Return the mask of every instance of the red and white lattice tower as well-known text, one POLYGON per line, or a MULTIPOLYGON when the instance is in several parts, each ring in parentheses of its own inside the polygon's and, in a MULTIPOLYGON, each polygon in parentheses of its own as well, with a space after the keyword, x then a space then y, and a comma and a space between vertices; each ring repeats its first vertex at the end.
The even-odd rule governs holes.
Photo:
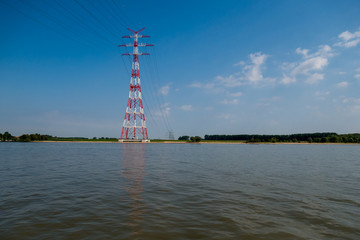
POLYGON ((155 46, 152 44, 137 43, 139 38, 148 38, 151 36, 141 35, 138 34, 146 28, 137 31, 127 28, 134 34, 130 36, 123 36, 123 38, 134 38, 133 44, 127 44, 119 45, 119 47, 133 47, 133 53, 126 53, 121 55, 131 55, 133 56, 131 77, 130 84, 129 96, 126 109, 120 140, 121 141, 133 139, 136 140, 149 141, 147 130, 143 105, 141 90, 140 78, 139 61, 139 55, 149 55, 149 53, 142 53, 138 51, 138 47, 151 46, 155 46))

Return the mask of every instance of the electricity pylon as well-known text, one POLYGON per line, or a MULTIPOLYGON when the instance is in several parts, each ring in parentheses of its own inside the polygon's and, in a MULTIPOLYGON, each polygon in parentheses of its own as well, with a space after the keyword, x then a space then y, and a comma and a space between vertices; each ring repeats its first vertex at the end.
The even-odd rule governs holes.
POLYGON ((121 54, 124 55, 131 55, 133 56, 131 76, 130 85, 129 96, 126 109, 122 130, 121 136, 119 141, 134 140, 142 140, 144 143, 149 141, 146 124, 141 91, 140 75, 139 64, 139 55, 151 55, 148 53, 142 53, 138 51, 138 47, 151 46, 155 46, 152 44, 137 43, 139 38, 148 38, 151 36, 141 35, 138 34, 146 28, 136 31, 129 28, 127 29, 134 34, 129 36, 123 36, 123 38, 134 38, 133 44, 127 44, 119 45, 119 47, 133 47, 133 52, 129 53, 121 54))

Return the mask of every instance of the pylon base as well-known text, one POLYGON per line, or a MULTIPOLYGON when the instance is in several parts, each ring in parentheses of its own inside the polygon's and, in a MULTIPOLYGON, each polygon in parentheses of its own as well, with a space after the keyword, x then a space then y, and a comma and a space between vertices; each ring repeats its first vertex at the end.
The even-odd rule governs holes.
POLYGON ((139 143, 137 142, 145 143, 149 143, 150 141, 150 139, 119 139, 118 141, 121 143, 139 143))

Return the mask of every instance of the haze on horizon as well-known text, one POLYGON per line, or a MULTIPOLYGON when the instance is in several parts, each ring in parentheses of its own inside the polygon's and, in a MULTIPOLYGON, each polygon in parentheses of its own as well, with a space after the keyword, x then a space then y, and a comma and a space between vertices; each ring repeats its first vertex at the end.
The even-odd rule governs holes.
POLYGON ((34 132, 56 136, 115 137, 120 136, 128 95, 131 68, 129 58, 120 55, 125 51, 116 46, 124 42, 121 36, 129 34, 126 26, 136 30, 146 27, 143 34, 150 35, 152 39, 142 41, 155 44, 155 48, 142 50, 152 55, 140 57, 140 69, 146 119, 150 138, 167 138, 169 129, 174 131, 176 139, 180 135, 231 134, 283 134, 317 132, 360 133, 360 2, 355 0, 337 1, 234 1, 191 1, 172 2, 164 1, 49 1, 35 1, 31 2, 0 0, 0 84, 0 132, 8 131, 14 135, 34 132))

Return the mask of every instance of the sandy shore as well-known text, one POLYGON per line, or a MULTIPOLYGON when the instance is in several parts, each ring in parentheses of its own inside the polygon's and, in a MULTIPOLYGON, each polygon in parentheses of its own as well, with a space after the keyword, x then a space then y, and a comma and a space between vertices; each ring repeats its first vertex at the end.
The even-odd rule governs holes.
MULTIPOLYGON (((167 144, 239 144, 260 145, 360 145, 359 143, 319 143, 297 142, 280 142, 272 143, 262 142, 257 143, 235 142, 217 141, 211 142, 213 141, 209 142, 204 141, 200 142, 193 142, 171 141, 157 141, 151 142, 150 140, 150 144, 162 144, 160 143, 167 144)), ((124 142, 104 141, 35 141, 33 142, 40 143, 62 143, 60 142, 69 143, 123 143, 127 144, 132 143, 143 143, 141 142, 124 142)))

